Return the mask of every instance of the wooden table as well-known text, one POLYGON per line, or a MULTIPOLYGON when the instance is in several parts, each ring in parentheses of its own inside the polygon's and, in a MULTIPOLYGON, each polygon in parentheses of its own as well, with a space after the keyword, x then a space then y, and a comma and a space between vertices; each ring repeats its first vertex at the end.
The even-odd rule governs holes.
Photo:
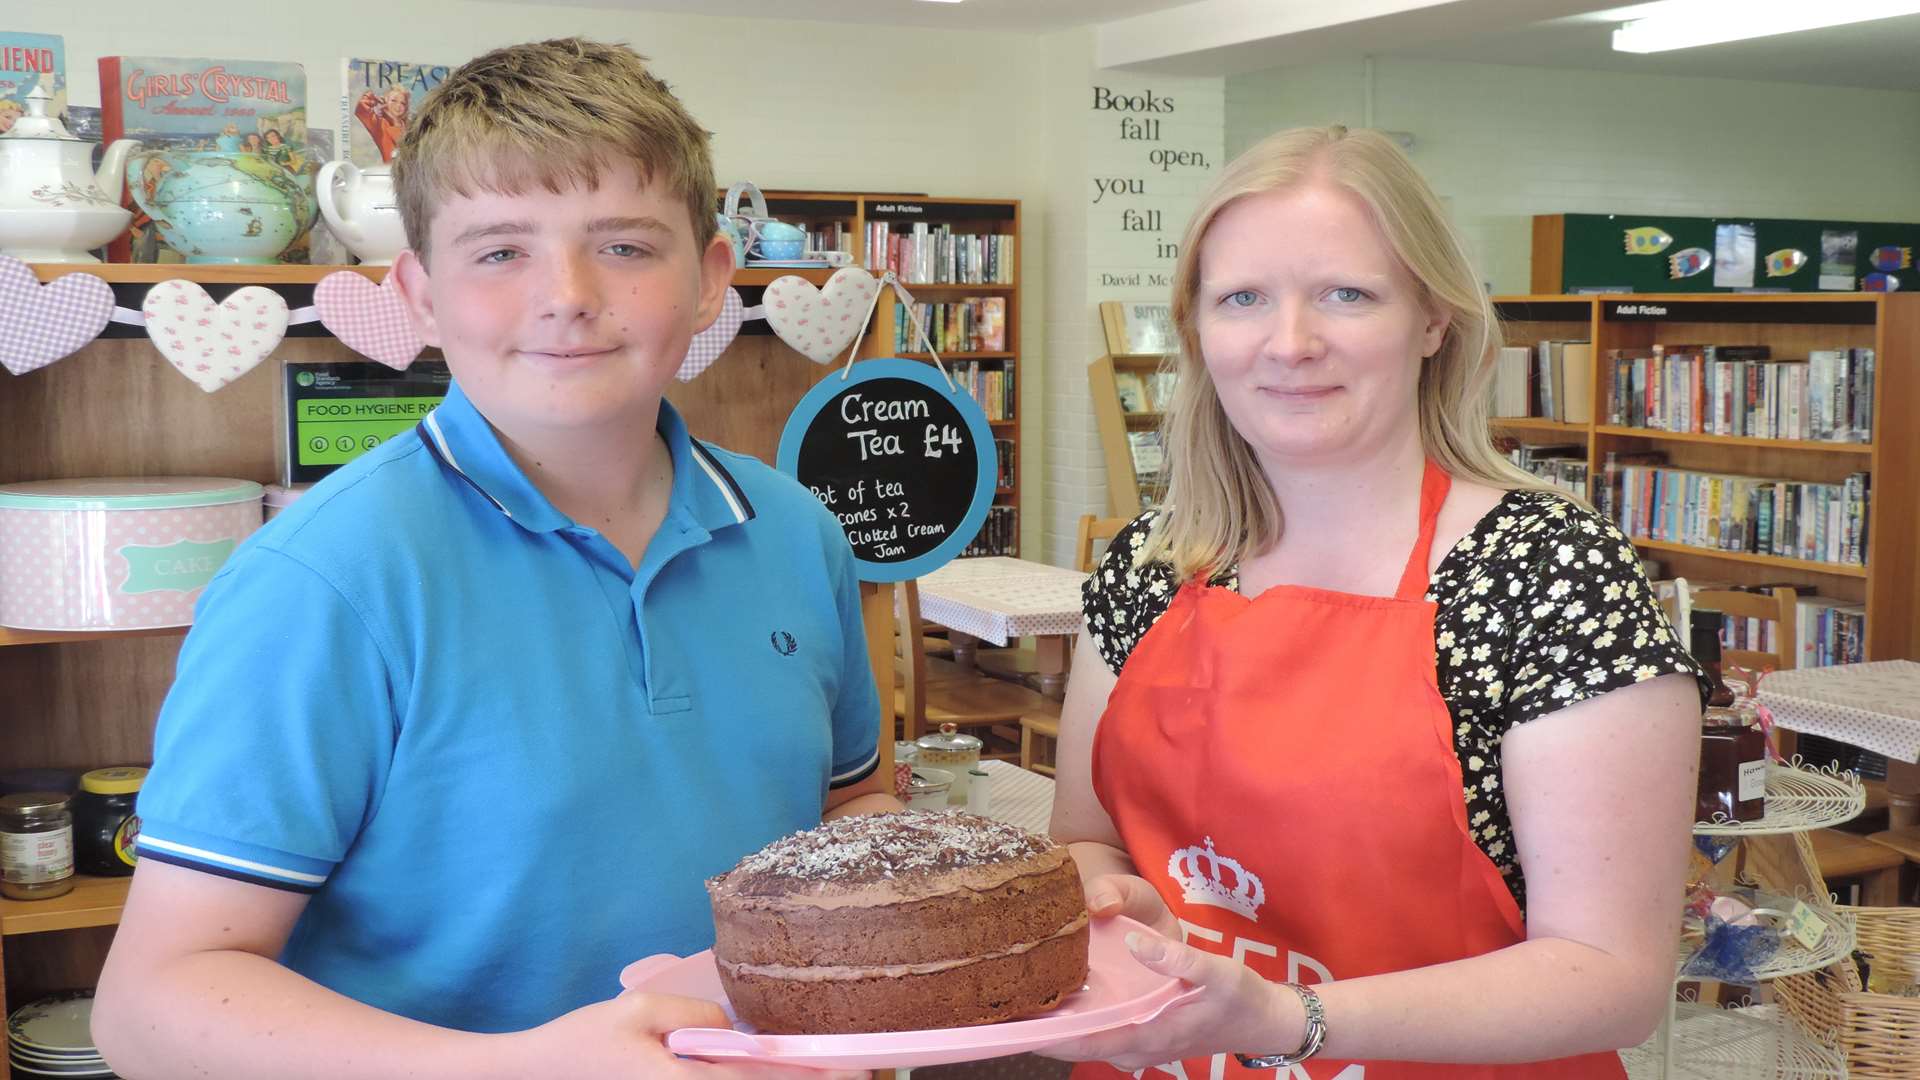
POLYGON ((1035 636, 1042 693, 1058 698, 1063 693, 1068 654, 1081 625, 1081 587, 1087 576, 1078 571, 1006 556, 957 559, 918 580, 922 619, 949 628, 953 633, 955 660, 964 665, 972 664, 974 640, 985 640, 1003 646, 1020 637, 1035 636))
POLYGON ((1886 757, 1889 827, 1896 829, 1920 823, 1920 664, 1906 659, 1775 671, 1761 678, 1756 698, 1771 711, 1778 725, 1799 732, 1827 737, 1882 754, 1886 757))

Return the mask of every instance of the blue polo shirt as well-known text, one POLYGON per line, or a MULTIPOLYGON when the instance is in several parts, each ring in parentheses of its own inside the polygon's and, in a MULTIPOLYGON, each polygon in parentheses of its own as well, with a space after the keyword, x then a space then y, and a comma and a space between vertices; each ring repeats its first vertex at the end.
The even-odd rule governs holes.
POLYGON ((703 881, 774 838, 819 823, 827 789, 860 781, 876 767, 880 715, 850 550, 836 521, 804 488, 754 459, 699 444, 666 402, 658 420, 674 469, 669 511, 636 568, 601 535, 557 512, 510 459, 489 425, 456 386, 413 436, 395 438, 329 477, 239 548, 205 591, 157 725, 155 763, 139 799, 139 856, 311 896, 280 959, 292 969, 364 1003, 434 1024, 478 1031, 520 1030, 617 993, 620 967, 652 953, 690 954, 712 945, 713 928, 703 881))

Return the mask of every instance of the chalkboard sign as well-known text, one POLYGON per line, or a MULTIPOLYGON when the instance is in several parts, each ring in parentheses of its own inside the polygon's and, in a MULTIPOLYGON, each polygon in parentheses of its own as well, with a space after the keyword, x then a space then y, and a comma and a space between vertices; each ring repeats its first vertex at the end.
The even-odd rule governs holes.
POLYGON ((815 386, 797 405, 781 436, 777 468, 799 479, 838 517, 854 552, 861 580, 885 583, 923 576, 954 558, 973 540, 986 516, 996 482, 991 433, 982 407, 957 384, 951 389, 935 367, 903 358, 859 361, 845 379, 838 372, 815 386))

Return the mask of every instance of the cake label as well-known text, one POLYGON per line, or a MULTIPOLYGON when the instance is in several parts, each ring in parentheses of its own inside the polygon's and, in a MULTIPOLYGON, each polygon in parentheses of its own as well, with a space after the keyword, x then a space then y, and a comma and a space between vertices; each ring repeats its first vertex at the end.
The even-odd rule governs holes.
POLYGON ((831 376, 814 387, 798 404, 786 423, 778 449, 777 468, 804 483, 839 521, 854 554, 861 580, 884 583, 924 576, 959 555, 978 535, 994 495, 997 456, 985 412, 960 381, 951 381, 936 367, 900 357, 856 362, 847 376, 831 376))

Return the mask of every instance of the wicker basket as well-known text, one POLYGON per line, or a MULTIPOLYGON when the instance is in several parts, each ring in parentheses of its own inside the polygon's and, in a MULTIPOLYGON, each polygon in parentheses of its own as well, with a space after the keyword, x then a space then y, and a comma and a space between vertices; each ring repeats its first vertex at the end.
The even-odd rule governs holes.
MULTIPOLYGON (((1832 1033, 1837 1047, 1844 1053, 1850 1076, 1859 1080, 1912 1080, 1920 1075, 1920 999, 1868 992, 1861 985, 1856 968, 1848 961, 1818 972, 1783 977, 1772 984, 1780 1003, 1811 1032, 1832 1033)), ((1920 907, 1842 907, 1838 910, 1856 919, 1858 947, 1874 963, 1920 966, 1920 907)))

